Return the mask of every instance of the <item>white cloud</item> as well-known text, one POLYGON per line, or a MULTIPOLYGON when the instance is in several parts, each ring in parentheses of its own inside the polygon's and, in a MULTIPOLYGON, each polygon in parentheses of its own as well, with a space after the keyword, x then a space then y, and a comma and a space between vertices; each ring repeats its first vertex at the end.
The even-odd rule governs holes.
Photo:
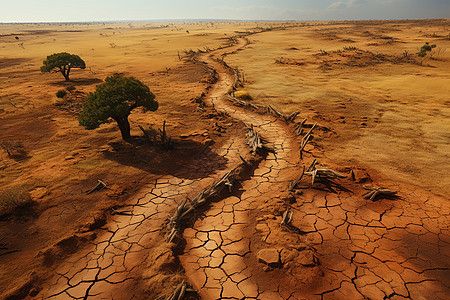
MULTIPOLYGON (((359 5, 358 0, 349 0, 345 1, 336 1, 329 5, 327 9, 332 10, 339 9, 343 9, 355 7, 359 5)), ((393 0, 389 0, 387 1, 391 1, 393 0)))
POLYGON ((305 17, 311 14, 317 12, 312 10, 294 9, 291 8, 287 9, 271 6, 264 6, 255 5, 251 6, 234 7, 226 6, 219 6, 211 8, 212 17, 214 18, 214 15, 219 15, 223 16, 225 15, 230 19, 240 19, 244 20, 261 19, 272 20, 293 19, 297 19, 300 17, 305 17))

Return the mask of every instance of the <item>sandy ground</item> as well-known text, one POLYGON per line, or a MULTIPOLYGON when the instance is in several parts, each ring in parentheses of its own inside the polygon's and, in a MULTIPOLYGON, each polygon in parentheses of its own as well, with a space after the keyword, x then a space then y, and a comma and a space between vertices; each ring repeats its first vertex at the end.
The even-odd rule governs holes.
MULTIPOLYGON (((242 50, 226 57, 227 63, 244 71, 244 89, 253 94, 255 104, 270 104, 287 113, 299 110, 302 117, 331 129, 320 127, 302 163, 282 157, 297 157, 299 141, 287 133, 278 138, 280 121, 250 115, 227 106, 223 110, 232 117, 208 117, 190 100, 206 91, 212 80, 211 70, 202 63, 183 62, 184 49, 213 49, 230 43, 229 37, 238 31, 285 24, 227 23, 36 25, 0 25, 0 97, 1 139, 22 140, 27 153, 20 159, 12 159, 2 152, 1 189, 22 185, 31 193, 35 205, 23 211, 1 212, 0 261, 5 265, 0 274, 1 297, 67 297, 73 291, 82 297, 95 292, 127 298, 123 291, 132 291, 133 297, 166 295, 171 286, 186 277, 205 299, 249 296, 271 299, 336 298, 445 297, 448 285, 448 175, 449 132, 448 20, 411 22, 310 23, 286 24, 295 27, 249 35, 250 45, 238 45, 242 50), (139 136, 138 124, 158 128, 167 119, 169 133, 180 143, 177 150, 166 152, 146 146, 140 137, 131 144, 123 143, 114 123, 106 124, 91 132, 77 126, 76 115, 83 97, 107 76, 116 72, 133 75, 150 86, 161 106, 157 112, 148 114, 138 110, 131 115, 132 135, 139 136), (165 246, 158 242, 164 234, 165 217, 186 197, 190 197, 240 160, 236 156, 244 147, 242 126, 236 121, 251 118, 275 146, 275 157, 268 157, 238 194, 213 205, 212 210, 186 231, 187 248, 181 259, 188 273, 184 273, 165 246), (361 185, 346 181, 344 185, 355 193, 339 192, 337 196, 321 191, 296 192, 294 204, 285 187, 297 175, 301 164, 309 165, 313 158, 342 172, 356 171, 357 178, 365 178, 367 171, 376 184, 398 190, 402 195, 401 201, 369 204, 361 196, 364 190, 361 185), (194 257, 219 250, 229 257, 222 241, 236 239, 233 243, 248 239, 248 249, 238 245, 227 250, 240 252, 240 259, 219 267, 248 277, 222 284, 232 276, 219 277, 217 267, 199 264, 195 269, 211 275, 211 287, 202 283, 187 264, 201 262, 194 257), (59 74, 40 74, 39 67, 46 55, 61 51, 75 52, 87 61, 87 70, 73 70, 71 83, 64 82, 59 74), (268 247, 276 248, 284 265, 282 269, 254 265, 258 251, 268 247), (402 54, 405 49, 412 55, 426 40, 438 46, 432 57, 420 62, 402 54), (288 206, 294 213, 294 231, 280 229, 281 215, 288 206), (104 260, 105 241, 113 258, 123 257, 125 272, 104 260), (64 101, 57 101, 55 91, 73 84, 77 90, 64 101), (109 190, 85 195, 100 178, 108 184, 109 190), (131 208, 131 218, 111 216, 111 208, 131 208), (240 224, 237 232, 207 228, 227 224, 240 224), (213 247, 197 236, 207 231, 213 247), (89 278, 93 261, 98 271, 94 281, 89 278), (60 274, 69 274, 68 285, 59 279, 60 274), (124 264, 130 250, 133 258, 124 264), (278 280, 268 280, 276 273, 278 280), (106 277, 96 280, 103 271, 106 277)), ((219 83, 229 88, 231 77, 223 77, 219 83)), ((226 71, 208 61, 209 65, 225 75, 226 71)), ((212 91, 206 97, 218 98, 212 91)))
POLYGON ((317 142, 327 149, 324 155, 330 161, 351 167, 357 165, 373 169, 387 178, 408 182, 447 197, 450 190, 449 177, 444 175, 450 172, 449 154, 450 110, 449 104, 450 84, 450 41, 448 37, 450 30, 448 20, 401 22, 316 23, 290 29, 254 35, 249 39, 255 43, 227 59, 229 63, 240 68, 245 76, 245 87, 255 99, 255 103, 270 104, 287 113, 300 111, 303 116, 320 122, 333 130, 332 136, 317 142), (405 50, 413 56, 426 41, 436 45, 433 59, 426 58, 421 65, 399 61, 394 63, 395 58, 401 58, 405 50), (359 51, 347 50, 343 47, 356 47, 359 51))
MULTIPOLYGON (((6 151, 1 151, 2 167, 0 175, 0 190, 23 185, 32 194, 33 206, 18 212, 2 211, 0 239, 2 265, 7 265, 0 274, 1 297, 39 279, 54 266, 42 268, 44 254, 61 241, 81 233, 90 227, 103 226, 111 207, 123 206, 141 188, 163 176, 193 170, 190 178, 207 177, 224 168, 226 161, 209 150, 204 151, 213 140, 218 148, 230 137, 212 130, 215 121, 201 118, 192 99, 201 95, 211 80, 210 72, 201 64, 184 63, 178 56, 184 57, 184 50, 226 45, 234 31, 254 26, 254 24, 180 24, 132 24, 62 25, 0 25, 0 115, 1 140, 15 140, 23 143, 27 155, 15 159, 8 157, 6 151), (76 116, 84 96, 106 77, 116 72, 134 76, 147 84, 155 95, 160 107, 156 113, 147 114, 138 109, 130 116, 133 136, 143 135, 137 126, 160 128, 166 119, 168 134, 180 143, 179 151, 169 152, 149 148, 137 137, 135 144, 124 143, 114 123, 105 124, 92 132, 78 126, 76 116), (70 83, 65 82, 60 74, 42 74, 39 68, 47 55, 62 51, 77 53, 87 62, 86 70, 73 69, 70 83), (194 158, 200 154, 215 162, 206 172, 196 172, 194 158), (77 90, 65 101, 58 101, 55 92, 72 84, 77 90), (96 185, 99 178, 111 188, 106 192, 86 195, 87 191, 96 185)), ((90 239, 79 240, 70 252, 75 251, 90 239)), ((68 253, 60 253, 61 258, 68 253)))

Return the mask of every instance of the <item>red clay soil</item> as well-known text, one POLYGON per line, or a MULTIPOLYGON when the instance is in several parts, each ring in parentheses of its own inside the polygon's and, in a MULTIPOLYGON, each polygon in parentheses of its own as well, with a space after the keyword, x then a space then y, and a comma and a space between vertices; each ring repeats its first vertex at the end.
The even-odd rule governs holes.
MULTIPOLYGON (((198 55, 198 59, 217 71, 219 79, 205 97, 206 104, 230 116, 229 124, 234 124, 234 134, 215 150, 216 157, 222 157, 226 162, 225 168, 212 174, 208 171, 211 167, 208 156, 193 164, 196 170, 185 170, 185 174, 162 176, 138 192, 125 207, 115 210, 100 229, 63 240, 59 244, 59 249, 71 249, 84 239, 88 245, 59 262, 51 279, 31 294, 28 298, 49 299, 155 299, 164 299, 172 291, 167 289, 186 278, 204 299, 450 299, 450 262, 449 205, 447 200, 420 190, 415 187, 383 181, 369 170, 347 169, 337 166, 321 165, 317 147, 309 143, 300 158, 301 137, 294 134, 296 122, 288 124, 283 119, 234 106, 225 99, 235 83, 234 73, 215 58, 245 46, 247 41, 240 38, 234 47, 198 55), (252 124, 272 150, 258 166, 248 181, 243 181, 233 195, 215 203, 183 233, 186 243, 183 254, 174 257, 170 248, 164 241, 166 219, 183 200, 194 196, 216 179, 241 162, 239 155, 250 151, 245 144, 243 127, 235 125, 237 121, 252 124), (319 161, 315 168, 329 167, 348 177, 333 181, 317 180, 313 183, 311 176, 305 175, 293 186, 292 181, 298 179, 303 169, 312 165, 314 158, 319 161), (382 187, 397 191, 397 197, 379 197, 373 201, 364 197, 365 187, 382 187), (285 225, 281 224, 285 211, 292 212, 292 220, 285 225)), ((325 128, 319 127, 312 133, 318 136, 326 135, 325 128)), ((56 254, 51 251, 44 254, 51 261, 56 254)))
MULTIPOLYGON (((289 183, 299 175, 302 165, 307 167, 311 165, 315 156, 315 149, 308 145, 303 160, 299 159, 299 142, 281 120, 231 106, 222 95, 233 82, 233 74, 211 55, 205 54, 200 58, 217 70, 220 76, 211 96, 215 106, 220 108, 234 118, 256 126, 261 135, 274 150, 258 168, 251 179, 243 183, 238 193, 216 204, 184 234, 187 241, 186 252, 180 258, 189 280, 200 293, 202 299, 437 299, 446 299, 449 293, 450 275, 449 269, 450 239, 448 230, 449 206, 446 199, 418 190, 414 187, 381 181, 362 170, 337 169, 348 176, 330 187, 319 183, 311 184, 311 176, 304 176, 296 193, 288 192, 289 183), (398 197, 365 199, 366 188, 380 186, 398 191, 398 197), (287 226, 281 226, 283 213, 287 210, 292 212, 292 222, 287 226)), ((243 47, 243 40, 237 47, 243 47)))

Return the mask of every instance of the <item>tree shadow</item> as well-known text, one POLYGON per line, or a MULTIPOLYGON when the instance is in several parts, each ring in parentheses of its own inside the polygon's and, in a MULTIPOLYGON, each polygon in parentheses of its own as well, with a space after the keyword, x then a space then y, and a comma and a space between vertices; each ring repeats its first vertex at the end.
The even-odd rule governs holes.
POLYGON ((108 159, 127 166, 131 166, 152 174, 165 175, 170 175, 186 179, 198 179, 207 177, 220 170, 226 169, 228 159, 219 155, 212 150, 209 145, 186 139, 173 141, 174 149, 170 150, 166 150, 161 146, 149 146, 142 137, 135 137, 128 142, 122 141, 109 143, 112 149, 103 151, 103 155, 108 159))
POLYGON ((52 82, 51 85, 65 87, 73 85, 76 86, 85 86, 102 83, 103 81, 102 79, 96 78, 79 78, 77 79, 72 79, 69 81, 64 81, 66 80, 52 82))

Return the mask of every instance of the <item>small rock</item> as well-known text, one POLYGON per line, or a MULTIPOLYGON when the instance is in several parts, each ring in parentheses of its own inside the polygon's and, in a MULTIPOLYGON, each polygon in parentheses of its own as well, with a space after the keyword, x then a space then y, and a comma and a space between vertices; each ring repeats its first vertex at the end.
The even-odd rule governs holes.
POLYGON ((67 157, 66 155, 65 160, 70 160, 74 159, 74 156, 70 155, 68 156, 67 157))
POLYGON ((281 264, 280 259, 280 253, 277 249, 271 248, 269 249, 263 249, 259 251, 257 255, 258 261, 258 262, 263 263, 271 267, 280 267, 281 264))
POLYGON ((364 122, 360 124, 362 125, 360 126, 366 126, 368 125, 364 122))
POLYGON ((213 145, 215 143, 214 140, 210 139, 205 139, 204 142, 206 145, 213 145))
POLYGON ((31 191, 30 190, 30 194, 33 200, 35 200, 43 198, 48 192, 47 188, 43 187, 39 187, 35 189, 31 191))
POLYGON ((316 265, 317 263, 317 261, 315 257, 313 252, 310 250, 305 250, 300 252, 296 260, 302 265, 307 267, 311 267, 316 265))
POLYGON ((262 224, 258 224, 257 223, 256 228, 257 231, 266 232, 268 231, 268 228, 266 224, 264 223, 260 223, 262 224))
POLYGON ((191 135, 187 134, 181 134, 180 137, 183 138, 187 138, 191 135))
POLYGON ((263 268, 264 273, 265 272, 268 272, 272 270, 273 270, 273 268, 269 266, 265 265, 263 268))

